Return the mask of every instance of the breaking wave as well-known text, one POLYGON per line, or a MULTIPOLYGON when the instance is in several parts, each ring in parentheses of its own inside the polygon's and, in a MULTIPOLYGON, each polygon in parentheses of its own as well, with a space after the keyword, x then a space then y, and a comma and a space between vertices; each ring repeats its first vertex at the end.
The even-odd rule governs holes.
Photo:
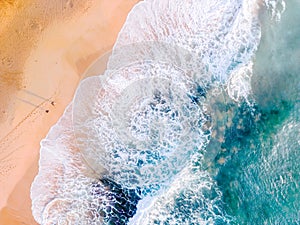
POLYGON ((274 23, 274 31, 284 19, 283 11, 287 9, 283 1, 271 1, 221 0, 215 1, 193 0, 184 1, 174 0, 149 0, 138 3, 129 14, 115 44, 105 74, 87 78, 81 82, 72 101, 61 118, 41 143, 39 172, 32 185, 31 192, 33 214, 37 222, 41 224, 245 224, 277 224, 284 219, 282 211, 286 213, 286 224, 298 223, 299 196, 295 170, 299 172, 299 166, 292 160, 297 159, 299 121, 295 116, 299 110, 298 88, 299 84, 298 67, 290 76, 293 81, 286 96, 283 87, 278 91, 284 95, 277 95, 272 99, 261 91, 261 87, 270 81, 271 75, 262 72, 265 67, 254 61, 267 53, 262 42, 260 47, 261 32, 268 33, 264 23, 274 23), (289 144, 291 151, 283 150, 289 144), (256 199, 259 192, 260 200, 256 199))

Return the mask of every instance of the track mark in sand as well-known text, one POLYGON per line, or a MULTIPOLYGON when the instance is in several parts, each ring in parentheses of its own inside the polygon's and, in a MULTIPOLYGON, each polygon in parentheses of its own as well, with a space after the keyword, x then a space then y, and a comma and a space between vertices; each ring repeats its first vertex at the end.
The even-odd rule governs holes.
POLYGON ((0 171, 0 175, 7 174, 13 169, 17 166, 11 163, 9 165, 3 166, 6 160, 7 161, 13 161, 12 156, 15 152, 20 150, 24 145, 19 146, 17 149, 9 149, 9 145, 18 139, 22 134, 19 130, 20 126, 21 126, 26 122, 30 123, 35 121, 40 115, 41 117, 41 113, 40 109, 43 109, 48 102, 55 102, 49 99, 53 99, 53 95, 51 98, 45 100, 34 108, 31 112, 24 117, 13 129, 0 140, 0 166, 1 164, 0 171))

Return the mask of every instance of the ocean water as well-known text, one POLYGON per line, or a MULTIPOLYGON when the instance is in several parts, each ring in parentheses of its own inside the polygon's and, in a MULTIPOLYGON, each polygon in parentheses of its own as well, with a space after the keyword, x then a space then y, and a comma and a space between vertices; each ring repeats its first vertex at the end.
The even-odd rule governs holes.
POLYGON ((160 224, 164 225, 241 224, 300 224, 300 158, 299 154, 300 148, 300 38, 300 2, 296 0, 275 1, 219 0, 215 1, 199 0, 147 0, 137 4, 129 14, 115 44, 104 74, 87 78, 81 82, 72 101, 61 118, 41 143, 39 171, 31 187, 32 209, 34 217, 39 224, 120 224, 143 225, 160 224))

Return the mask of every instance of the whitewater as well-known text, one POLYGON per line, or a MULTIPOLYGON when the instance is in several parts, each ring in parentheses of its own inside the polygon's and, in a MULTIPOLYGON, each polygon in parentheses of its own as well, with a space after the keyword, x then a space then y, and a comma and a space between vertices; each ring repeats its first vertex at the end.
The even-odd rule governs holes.
POLYGON ((300 50, 299 1, 262 0, 145 0, 137 4, 129 14, 110 55, 106 71, 98 76, 89 77, 81 81, 73 99, 58 122, 50 130, 46 138, 41 141, 39 172, 31 187, 32 210, 35 220, 40 224, 121 224, 142 225, 161 224, 165 225, 228 224, 300 224, 299 164, 300 136, 299 116, 300 112, 300 50))

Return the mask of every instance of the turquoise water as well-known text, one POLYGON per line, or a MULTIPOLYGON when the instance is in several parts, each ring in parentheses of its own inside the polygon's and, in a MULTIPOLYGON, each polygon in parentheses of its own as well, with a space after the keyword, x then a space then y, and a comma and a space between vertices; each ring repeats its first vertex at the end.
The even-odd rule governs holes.
POLYGON ((295 0, 284 1, 262 1, 219 0, 214 2, 197 0, 183 1, 149 1, 140 2, 130 13, 118 37, 104 75, 86 78, 79 86, 74 98, 61 118, 42 142, 39 172, 32 186, 31 193, 34 217, 41 224, 123 224, 140 225, 161 224, 165 225, 240 224, 300 224, 300 196, 299 192, 300 178, 300 140, 300 38, 300 2, 295 0))
POLYGON ((220 190, 224 193, 223 198, 228 212, 236 218, 234 224, 300 224, 300 214, 299 173, 300 169, 299 158, 300 145, 299 140, 300 135, 299 128, 300 66, 299 62, 300 58, 300 38, 299 14, 300 4, 296 1, 286 1, 286 10, 283 14, 279 23, 270 20, 266 14, 262 12, 262 38, 255 57, 254 72, 252 79, 253 94, 255 101, 255 107, 243 106, 238 109, 238 113, 234 117, 237 121, 241 119, 243 130, 237 129, 237 124, 225 131, 225 142, 221 147, 228 149, 227 156, 231 158, 226 165, 218 167, 217 179, 220 190), (234 154, 230 151, 235 148, 239 149, 238 153, 234 154))

